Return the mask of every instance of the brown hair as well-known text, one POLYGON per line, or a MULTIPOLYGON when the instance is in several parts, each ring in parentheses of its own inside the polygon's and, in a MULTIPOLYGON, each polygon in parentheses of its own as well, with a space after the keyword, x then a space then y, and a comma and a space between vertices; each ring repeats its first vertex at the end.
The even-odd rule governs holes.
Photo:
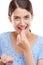
POLYGON ((33 13, 33 11, 31 2, 28 0, 13 0, 9 3, 8 16, 11 16, 14 10, 18 7, 25 9, 31 13, 32 15, 33 13))

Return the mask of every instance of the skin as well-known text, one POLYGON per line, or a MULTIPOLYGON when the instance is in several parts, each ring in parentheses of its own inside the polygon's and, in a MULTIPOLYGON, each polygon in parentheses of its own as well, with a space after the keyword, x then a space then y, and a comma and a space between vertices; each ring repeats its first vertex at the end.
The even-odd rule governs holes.
MULTIPOLYGON (((11 17, 9 17, 9 19, 10 21, 13 25, 14 26, 15 32, 11 32, 12 47, 16 50, 17 53, 23 53, 26 61, 26 65, 34 65, 34 60, 32 56, 32 51, 31 51, 31 48, 34 43, 34 41, 36 40, 37 37, 38 36, 31 33, 29 30, 30 29, 31 23, 33 18, 33 15, 31 15, 31 13, 28 11, 24 9, 21 8, 17 8, 16 10, 14 10, 14 12, 13 12, 11 17), (28 60, 30 60, 28 61, 28 60)), ((8 56, 6 54, 5 57, 2 55, 1 60, 4 63, 4 61, 3 60, 5 60, 5 63, 8 63, 8 61, 13 61, 13 59, 8 56), (8 60, 7 58, 9 58, 8 60), (4 59, 2 60, 2 59, 4 59), (4 58, 3 57, 4 57, 4 58), (7 60, 6 60, 7 59, 7 60)), ((43 65, 43 60, 39 60, 37 65, 43 65)), ((11 62, 9 62, 10 64, 11 62)))
POLYGON ((25 32, 28 31, 29 27, 30 29, 30 24, 33 17, 32 15, 32 18, 30 12, 28 12, 28 11, 24 9, 19 8, 15 10, 10 18, 11 21, 17 33, 19 33, 23 30, 26 30, 25 32), (24 28, 27 26, 27 28, 25 29, 24 28), (20 28, 22 29, 22 30, 18 29, 20 28), (20 9, 20 10, 19 11, 19 9, 20 9), (18 27, 19 27, 19 28, 18 28, 18 27))

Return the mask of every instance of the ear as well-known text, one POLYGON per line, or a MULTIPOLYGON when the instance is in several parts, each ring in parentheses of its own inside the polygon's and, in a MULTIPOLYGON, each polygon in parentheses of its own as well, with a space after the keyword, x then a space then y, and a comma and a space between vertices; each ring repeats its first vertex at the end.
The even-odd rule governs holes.
POLYGON ((11 18, 12 17, 8 16, 9 21, 12 22, 11 18))

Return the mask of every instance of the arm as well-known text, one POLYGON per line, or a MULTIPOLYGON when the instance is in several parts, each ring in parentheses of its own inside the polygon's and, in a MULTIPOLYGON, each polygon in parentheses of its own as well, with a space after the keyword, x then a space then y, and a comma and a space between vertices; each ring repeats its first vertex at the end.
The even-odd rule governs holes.
POLYGON ((21 48, 22 48, 24 56, 26 61, 26 65, 34 65, 34 61, 31 50, 30 45, 30 43, 26 37, 25 34, 22 33, 18 35, 17 40, 17 45, 21 48))
POLYGON ((23 54, 25 55, 24 56, 26 61, 26 65, 34 65, 34 60, 32 54, 33 53, 29 50, 23 54))

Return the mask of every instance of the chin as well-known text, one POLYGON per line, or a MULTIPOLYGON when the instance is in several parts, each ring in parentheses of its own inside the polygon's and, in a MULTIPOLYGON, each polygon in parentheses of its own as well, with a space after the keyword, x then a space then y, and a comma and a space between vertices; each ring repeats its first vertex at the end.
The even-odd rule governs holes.
POLYGON ((27 30, 20 30, 16 32, 19 34, 23 31, 25 31, 26 34, 27 30))

